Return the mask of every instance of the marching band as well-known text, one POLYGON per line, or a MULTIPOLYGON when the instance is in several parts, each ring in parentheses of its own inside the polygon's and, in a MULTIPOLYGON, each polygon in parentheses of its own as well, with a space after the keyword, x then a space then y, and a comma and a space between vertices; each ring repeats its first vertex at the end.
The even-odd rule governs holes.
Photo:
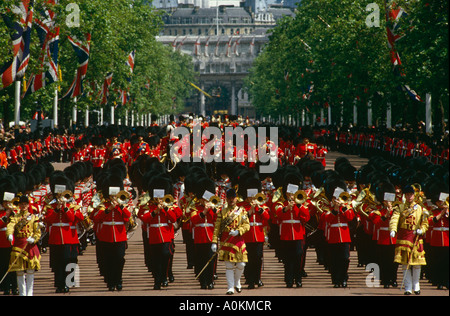
MULTIPOLYGON (((194 162, 174 161, 170 160, 170 147, 178 140, 169 133, 176 125, 191 128, 198 123, 205 127, 247 126, 248 122, 227 116, 210 120, 172 120, 169 125, 131 128, 120 126, 95 127, 79 131, 45 130, 43 135, 20 133, 0 142, 1 163, 0 184, 0 285, 5 294, 33 295, 34 272, 40 270, 40 255, 49 251, 56 293, 68 293, 70 289, 65 282, 67 274, 66 265, 78 262, 78 257, 90 243, 95 246, 99 272, 110 292, 123 290, 122 277, 129 233, 141 226, 145 263, 154 280, 154 289, 158 290, 175 281, 172 270, 176 237, 180 231, 186 247, 186 262, 203 289, 214 289, 218 262, 224 262, 226 269, 227 295, 242 291, 241 278, 245 279, 248 289, 264 286, 261 275, 265 244, 273 249, 284 266, 284 280, 288 288, 303 286, 302 278, 307 277, 305 258, 308 248, 314 248, 318 263, 328 269, 333 287, 348 287, 350 250, 356 248, 359 266, 376 263, 380 266, 381 282, 384 287, 398 287, 397 268, 402 267, 405 294, 420 294, 419 278, 423 275, 440 289, 448 288, 449 244, 448 201, 449 191, 448 168, 448 139, 438 142, 434 137, 429 145, 422 137, 414 144, 410 135, 371 130, 279 127, 279 143, 277 148, 278 168, 273 174, 259 174, 257 166, 262 162, 194 162), (336 159, 333 169, 326 169, 326 155, 329 149, 368 157, 368 163, 357 169, 346 159, 336 159), (71 162, 63 171, 54 170, 52 162, 71 162)), ((275 145, 267 140, 267 149, 275 145)))

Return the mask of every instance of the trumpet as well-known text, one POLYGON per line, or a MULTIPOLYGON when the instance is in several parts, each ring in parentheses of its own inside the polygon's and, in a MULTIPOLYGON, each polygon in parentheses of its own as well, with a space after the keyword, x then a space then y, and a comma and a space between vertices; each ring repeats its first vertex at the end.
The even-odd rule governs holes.
POLYGON ((258 194, 254 196, 255 203, 260 206, 266 203, 267 201, 267 197, 262 193, 258 193, 258 194))
POLYGON ((307 199, 307 195, 305 191, 301 190, 298 190, 294 195, 294 200, 296 204, 300 205, 305 203, 307 199))

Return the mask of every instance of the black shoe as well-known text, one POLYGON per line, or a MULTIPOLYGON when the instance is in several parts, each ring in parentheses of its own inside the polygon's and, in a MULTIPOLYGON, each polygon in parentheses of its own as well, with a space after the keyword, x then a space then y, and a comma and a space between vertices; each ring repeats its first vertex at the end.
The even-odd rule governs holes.
POLYGON ((301 288, 302 286, 302 282, 300 281, 298 281, 295 283, 297 288, 301 288))
POLYGON ((116 285, 116 287, 117 291, 121 291, 123 288, 122 284, 120 284, 116 285))
POLYGON ((250 283, 248 286, 248 289, 255 289, 255 284, 254 283, 250 283))
POLYGON ((164 287, 168 287, 169 284, 167 280, 166 280, 162 282, 161 286, 164 287))
POLYGON ((57 288, 55 292, 56 293, 64 293, 63 289, 61 288, 57 288))
POLYGON ((175 279, 173 275, 171 276, 169 276, 169 283, 173 283, 175 279))
POLYGON ((237 293, 241 293, 242 292, 242 288, 241 287, 237 288, 239 287, 235 287, 237 293))
POLYGON ((334 284, 334 288, 340 288, 340 284, 334 284))
POLYGON ((207 285, 205 284, 201 284, 201 289, 207 289, 207 285))
POLYGON ((397 288, 398 287, 398 283, 396 281, 392 281, 394 282, 391 282, 392 287, 397 288))
POLYGON ((115 291, 115 286, 108 286, 108 290, 111 291, 115 291))
POLYGON ((207 288, 207 289, 211 290, 214 289, 214 284, 212 283, 208 285, 207 288))
POLYGON ((4 295, 10 295, 11 293, 11 292, 9 289, 4 291, 4 295))
POLYGON ((405 294, 403 295, 409 295, 413 294, 409 291, 407 291, 403 293, 405 294))
POLYGON ((288 288, 292 288, 293 287, 293 283, 287 283, 286 286, 288 288))
POLYGON ((345 288, 347 288, 347 281, 343 281, 342 283, 342 287, 345 288))
POLYGON ((261 287, 264 286, 263 282, 260 280, 259 280, 257 285, 259 286, 257 287, 261 287))
POLYGON ((156 290, 161 290, 161 285, 159 284, 154 284, 154 285, 153 289, 156 290))
POLYGON ((414 291, 415 296, 416 295, 420 295, 421 291, 420 293, 420 289, 419 291, 414 291))

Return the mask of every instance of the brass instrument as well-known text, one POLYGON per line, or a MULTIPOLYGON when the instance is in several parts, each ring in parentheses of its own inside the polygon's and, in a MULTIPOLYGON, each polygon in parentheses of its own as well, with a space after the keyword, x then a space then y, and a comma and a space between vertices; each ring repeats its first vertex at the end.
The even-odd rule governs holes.
POLYGON ((323 187, 322 187, 316 191, 312 199, 311 200, 311 204, 317 209, 318 213, 325 213, 329 211, 329 202, 325 195, 325 191, 323 187))
POLYGON ((148 192, 146 192, 146 193, 139 197, 138 201, 138 205, 141 206, 148 204, 151 200, 151 198, 148 192))
POLYGON ((114 199, 121 205, 126 205, 128 203, 131 196, 127 191, 123 190, 116 194, 113 198, 114 199))
POLYGON ((67 203, 71 201, 73 197, 73 192, 69 190, 67 190, 63 192, 59 195, 59 199, 61 200, 61 202, 67 203))
POLYGON ((274 203, 281 202, 281 203, 285 201, 284 200, 282 192, 282 187, 278 188, 274 193, 272 199, 273 204, 274 203))
POLYGON ((341 203, 348 204, 350 200, 351 202, 351 197, 349 193, 347 192, 342 192, 339 196, 339 198, 338 198, 341 203))
POLYGON ((219 199, 221 198, 217 196, 213 196, 209 199, 209 203, 211 203, 213 207, 217 207, 221 205, 222 203, 221 199, 219 199))
POLYGON ((255 203, 260 206, 263 205, 267 202, 267 198, 263 193, 259 193, 254 196, 255 203))
POLYGON ((307 196, 306 192, 302 190, 298 190, 294 195, 294 199, 295 203, 299 205, 304 204, 307 200, 307 196))
POLYGON ((166 195, 162 198, 162 203, 164 207, 169 207, 173 206, 174 202, 174 199, 172 195, 168 194, 166 195))

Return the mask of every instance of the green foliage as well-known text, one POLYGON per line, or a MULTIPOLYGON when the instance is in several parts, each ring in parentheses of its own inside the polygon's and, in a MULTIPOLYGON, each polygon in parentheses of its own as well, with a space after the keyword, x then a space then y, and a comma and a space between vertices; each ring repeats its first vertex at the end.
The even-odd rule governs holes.
MULTIPOLYGON (((99 96, 105 77, 109 72, 113 72, 113 82, 110 88, 110 97, 106 111, 109 111, 109 106, 119 102, 118 89, 129 90, 132 102, 126 105, 127 109, 142 113, 171 114, 183 107, 181 101, 190 94, 191 90, 186 82, 194 77, 190 59, 179 56, 176 59, 171 51, 156 41, 155 36, 158 35, 163 24, 159 13, 150 7, 145 0, 61 0, 52 9, 56 12, 57 24, 60 28, 59 65, 63 79, 60 83, 59 97, 66 93, 72 83, 78 63, 73 49, 67 38, 70 36, 86 44, 86 34, 91 33, 90 59, 84 84, 85 96, 77 100, 78 109, 99 109, 101 100, 99 96), (80 11, 80 27, 71 27, 65 23, 71 12, 65 10, 69 2, 78 4, 80 11), (135 67, 132 76, 126 63, 129 53, 136 49, 135 67)), ((51 85, 23 99, 21 113, 24 119, 29 119, 34 112, 36 102, 40 104, 46 113, 52 112, 55 85, 51 85)), ((39 58, 41 48, 35 32, 33 32, 30 63, 25 79, 29 79, 32 73, 38 73, 41 67, 39 58)), ((10 40, 4 23, 0 20, 0 65, 12 56, 10 40)), ((0 102, 9 98, 8 104, 12 103, 14 89, 4 89, 0 94, 0 102)), ((60 108, 68 115, 73 104, 73 100, 60 102, 60 108)), ((44 0, 36 0, 34 13, 38 18, 45 2, 44 0)), ((126 110, 118 108, 119 113, 126 110)))
POLYGON ((352 123, 353 105, 355 101, 359 110, 358 121, 362 126, 367 123, 366 111, 368 102, 372 102, 374 121, 383 122, 388 102, 392 105, 394 123, 403 121, 404 112, 412 109, 416 104, 396 88, 401 84, 407 84, 424 97, 427 92, 448 98, 448 76, 448 26, 446 13, 448 9, 448 1, 433 1, 441 4, 432 4, 424 10, 425 0, 408 1, 406 8, 409 14, 408 21, 402 21, 402 25, 407 26, 406 35, 397 48, 401 56, 405 61, 406 77, 396 76, 393 72, 387 40, 385 12, 385 2, 380 0, 303 0, 298 6, 295 18, 284 18, 273 31, 263 53, 257 59, 246 82, 252 101, 260 114, 274 116, 299 113, 303 110, 318 114, 325 104, 332 106, 333 122, 339 122, 342 108, 344 123, 352 123), (380 27, 368 27, 365 20, 372 11, 366 11, 366 6, 371 3, 376 3, 380 10, 380 27), (312 95, 308 95, 307 90, 312 83, 315 89, 312 95), (433 25, 438 27, 437 33, 433 25), (286 81, 285 74, 289 75, 286 81))

